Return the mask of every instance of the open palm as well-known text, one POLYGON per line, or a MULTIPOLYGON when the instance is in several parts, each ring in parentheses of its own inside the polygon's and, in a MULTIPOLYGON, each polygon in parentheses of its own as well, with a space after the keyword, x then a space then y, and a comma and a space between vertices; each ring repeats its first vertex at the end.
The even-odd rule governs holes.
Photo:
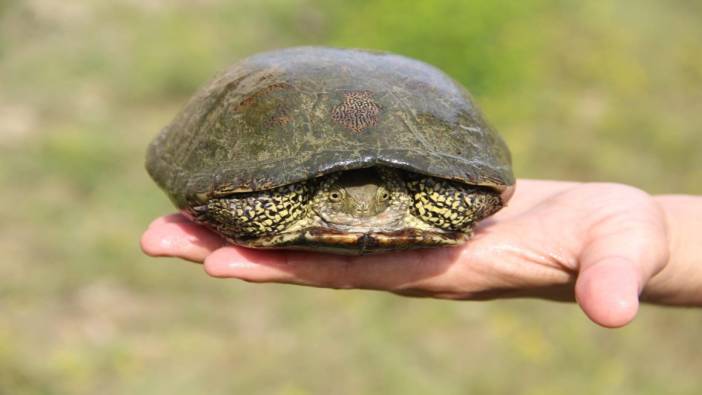
POLYGON ((204 263, 205 271, 214 277, 235 278, 253 282, 273 282, 335 288, 353 288, 383 290, 403 295, 453 299, 479 300, 506 297, 538 297, 556 300, 576 300, 591 319, 600 325, 614 327, 625 325, 635 317, 640 295, 649 279, 663 268, 669 255, 664 216, 661 210, 649 195, 637 189, 623 185, 594 183, 586 184, 546 181, 520 180, 515 194, 508 206, 478 226, 472 239, 460 247, 405 251, 388 254, 352 257, 308 252, 273 250, 254 250, 231 245, 206 229, 177 214, 162 217, 154 221, 142 237, 142 249, 151 256, 171 256, 204 263))

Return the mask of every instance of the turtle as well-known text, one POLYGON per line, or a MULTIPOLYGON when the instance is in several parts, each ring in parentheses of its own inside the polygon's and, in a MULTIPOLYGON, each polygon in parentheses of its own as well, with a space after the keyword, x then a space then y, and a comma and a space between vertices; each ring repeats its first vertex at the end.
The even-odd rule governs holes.
POLYGON ((254 54, 231 66, 200 89, 147 147, 146 170, 179 210, 192 221, 204 225, 232 243, 246 247, 294 249, 357 255, 408 249, 457 245, 469 239, 475 224, 500 210, 512 195, 515 185, 509 149, 495 129, 490 126, 467 90, 443 72, 427 63, 397 54, 372 50, 319 47, 293 47, 254 54))

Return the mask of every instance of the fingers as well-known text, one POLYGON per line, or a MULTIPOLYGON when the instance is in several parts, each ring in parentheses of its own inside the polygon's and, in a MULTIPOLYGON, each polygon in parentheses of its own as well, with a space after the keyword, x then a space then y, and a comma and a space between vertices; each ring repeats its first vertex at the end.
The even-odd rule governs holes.
POLYGON ((212 276, 223 278, 238 278, 246 281, 259 282, 275 282, 344 289, 348 288, 377 289, 399 292, 420 289, 424 292, 431 292, 434 296, 448 289, 441 284, 441 278, 446 276, 452 265, 457 262, 460 249, 454 248, 406 251, 397 253, 366 256, 347 256, 302 252, 254 250, 235 246, 229 246, 218 249, 205 260, 205 271, 212 276))
POLYGON ((196 262, 204 262, 206 272, 211 276, 223 278, 236 278, 253 282, 274 282, 333 288, 381 289, 399 293, 421 293, 437 297, 456 298, 462 295, 451 275, 450 270, 464 251, 463 247, 428 250, 417 250, 367 256, 345 256, 307 252, 274 250, 257 250, 231 245, 213 233, 178 214, 174 214, 156 219, 143 235, 141 241, 142 251, 151 256, 177 257, 196 262))
POLYGON ((196 262, 202 262, 211 253, 227 243, 223 239, 203 227, 192 222, 180 214, 174 214, 161 217, 152 222, 142 236, 140 242, 142 250, 148 255, 156 257, 177 257, 196 262))
POLYGON ((204 267, 206 272, 211 276, 221 278, 238 278, 246 281, 259 282, 277 281, 282 282, 290 282, 290 275, 283 269, 287 264, 287 257, 286 252, 274 250, 255 250, 237 246, 230 245, 218 249, 208 256, 204 261, 204 267))

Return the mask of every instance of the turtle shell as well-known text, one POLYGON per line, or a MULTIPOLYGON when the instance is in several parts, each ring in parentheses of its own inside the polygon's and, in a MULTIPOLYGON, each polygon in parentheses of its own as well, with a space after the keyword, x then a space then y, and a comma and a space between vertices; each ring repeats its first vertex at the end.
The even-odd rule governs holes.
POLYGON ((394 54, 353 49, 339 49, 319 47, 300 47, 262 53, 247 58, 231 67, 200 90, 177 116, 149 146, 146 165, 149 173, 179 208, 204 202, 211 197, 233 193, 263 190, 320 176, 332 172, 381 165, 497 189, 506 201, 514 181, 509 151, 500 136, 487 123, 468 92, 456 82, 436 68, 422 62, 394 54))

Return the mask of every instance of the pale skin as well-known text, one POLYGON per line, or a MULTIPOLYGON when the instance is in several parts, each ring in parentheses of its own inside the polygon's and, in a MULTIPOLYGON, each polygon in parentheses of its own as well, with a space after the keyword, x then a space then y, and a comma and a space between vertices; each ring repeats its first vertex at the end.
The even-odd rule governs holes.
POLYGON ((143 251, 150 256, 176 257, 204 264, 205 271, 214 278, 234 278, 257 283, 282 283, 331 288, 380 290, 402 295, 465 300, 528 297, 577 302, 592 321, 606 327, 621 327, 634 319, 641 301, 667 305, 702 306, 702 211, 702 197, 681 195, 652 196, 638 189, 622 184, 519 180, 516 191, 508 206, 478 226, 472 239, 462 246, 365 256, 346 256, 278 250, 255 250, 231 245, 210 231, 189 221, 178 213, 156 219, 143 234, 141 244, 143 251))

